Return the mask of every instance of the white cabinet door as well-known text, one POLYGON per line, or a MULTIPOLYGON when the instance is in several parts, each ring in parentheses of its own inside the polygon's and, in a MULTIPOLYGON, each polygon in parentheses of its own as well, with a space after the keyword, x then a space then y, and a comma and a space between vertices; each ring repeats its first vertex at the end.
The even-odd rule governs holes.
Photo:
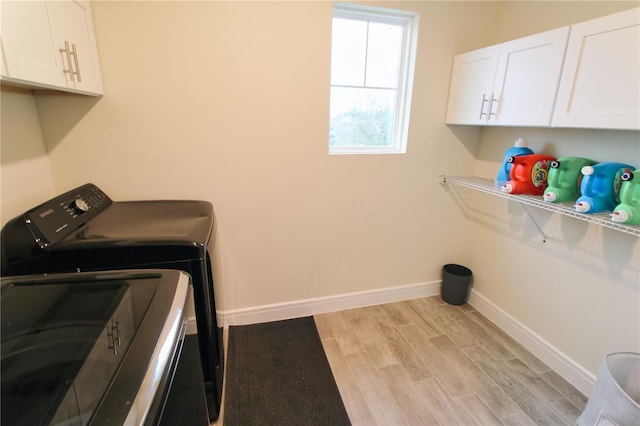
POLYGON ((556 127, 606 128, 639 130, 640 125, 640 10, 637 8, 577 24, 572 26, 552 124, 556 127))
POLYGON ((102 94, 103 90, 96 44, 94 36, 93 24, 90 6, 89 2, 71 1, 47 1, 47 8, 53 41, 59 62, 66 80, 66 86, 71 89, 94 94, 102 94))
POLYGON ((57 86, 65 86, 65 80, 56 57, 56 54, 51 37, 46 3, 42 1, 1 1, 0 4, 1 24, 2 68, 1 73, 3 80, 11 80, 18 83, 39 82, 44 85, 57 86))
POLYGON ((569 30, 569 26, 455 56, 454 61, 446 120, 448 124, 494 125, 513 126, 550 126, 569 30))
POLYGON ((492 125, 515 126, 550 126, 569 33, 569 26, 515 40, 501 44, 491 104, 491 108, 487 124, 492 125))
POLYGON ((493 46, 458 55, 454 58, 446 118, 446 124, 485 124, 489 113, 489 106, 498 59, 499 46, 493 46))
POLYGON ((103 89, 91 12, 90 3, 82 1, 4 1, 0 1, 2 61, 1 79, 6 83, 38 88, 49 88, 93 95, 103 95, 103 89))

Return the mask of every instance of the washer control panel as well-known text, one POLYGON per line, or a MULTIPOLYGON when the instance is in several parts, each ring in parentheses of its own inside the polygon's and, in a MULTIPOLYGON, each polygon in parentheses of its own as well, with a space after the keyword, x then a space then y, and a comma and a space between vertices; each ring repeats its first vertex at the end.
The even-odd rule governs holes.
POLYGON ((35 238, 36 242, 43 248, 56 242, 78 229, 114 202, 101 190, 93 184, 86 184, 67 192, 36 207, 25 214, 25 220, 35 238))
POLYGON ((81 214, 85 213, 90 210, 90 205, 83 199, 81 198, 77 198, 72 202, 70 206, 73 212, 77 214, 81 214))

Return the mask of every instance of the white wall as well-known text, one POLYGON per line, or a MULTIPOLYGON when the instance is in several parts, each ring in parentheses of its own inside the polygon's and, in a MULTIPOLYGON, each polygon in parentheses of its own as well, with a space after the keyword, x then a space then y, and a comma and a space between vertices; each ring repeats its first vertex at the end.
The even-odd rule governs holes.
POLYGON ((0 110, 1 116, 0 141, 0 222, 3 226, 7 221, 55 195, 49 159, 45 149, 35 101, 31 91, 17 88, 3 86, 0 95, 0 110))
POLYGON ((215 205, 217 238, 214 248, 219 309, 226 311, 438 280, 442 264, 460 259, 463 215, 437 181, 439 173, 469 170, 474 162, 478 129, 464 129, 467 138, 463 143, 443 123, 452 55, 477 43, 490 43, 494 35, 485 25, 497 20, 496 3, 393 3, 394 7, 417 9, 421 14, 412 117, 407 155, 331 156, 327 155, 330 52, 331 2, 94 2, 93 9, 106 95, 94 105, 69 96, 36 96, 56 185, 67 188, 91 179, 116 200, 147 198, 191 198, 209 200, 215 205))
POLYGON ((524 0, 520 1, 501 1, 500 16, 496 31, 496 42, 501 42, 569 25, 640 6, 638 0, 626 1, 605 1, 575 0, 569 1, 524 0))

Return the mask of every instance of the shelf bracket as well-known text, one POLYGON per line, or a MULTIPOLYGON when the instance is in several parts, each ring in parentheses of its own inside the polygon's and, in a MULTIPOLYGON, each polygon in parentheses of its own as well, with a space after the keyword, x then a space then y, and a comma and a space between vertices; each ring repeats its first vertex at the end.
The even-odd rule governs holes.
POLYGON ((529 210, 525 204, 520 204, 525 212, 529 217, 529 218, 536 228, 541 235, 542 237, 542 243, 546 243, 547 239, 546 235, 535 219, 532 215, 529 210))

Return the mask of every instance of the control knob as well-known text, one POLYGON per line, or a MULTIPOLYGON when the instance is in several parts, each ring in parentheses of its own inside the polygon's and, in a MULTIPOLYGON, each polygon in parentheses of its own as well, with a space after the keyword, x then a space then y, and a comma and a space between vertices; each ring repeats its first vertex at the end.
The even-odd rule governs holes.
POLYGON ((74 212, 78 214, 80 214, 84 213, 88 211, 90 207, 86 201, 85 201, 81 198, 77 198, 71 203, 71 207, 74 212))

